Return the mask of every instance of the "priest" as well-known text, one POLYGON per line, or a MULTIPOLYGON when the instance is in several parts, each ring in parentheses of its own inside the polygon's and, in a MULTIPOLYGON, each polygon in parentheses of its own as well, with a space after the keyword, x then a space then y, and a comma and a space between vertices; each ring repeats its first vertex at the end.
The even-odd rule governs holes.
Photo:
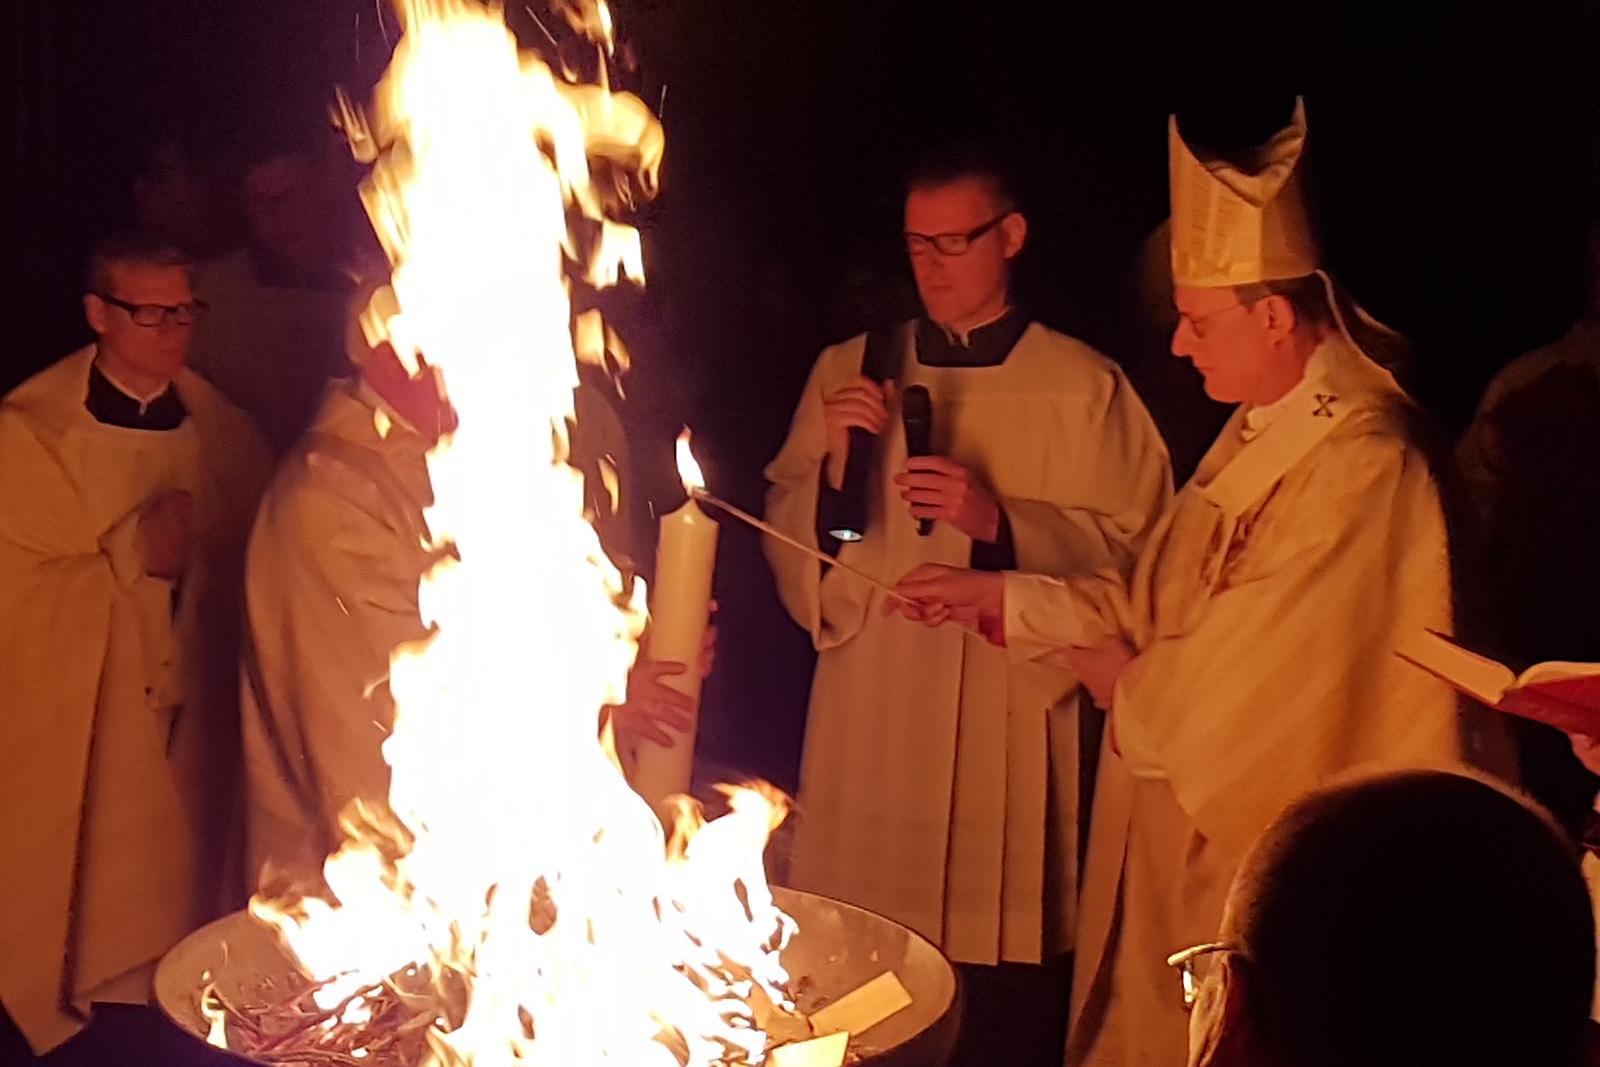
POLYGON ((239 564, 258 492, 266 476, 266 447, 244 416, 183 364, 198 313, 185 256, 157 240, 130 233, 105 240, 91 255, 83 303, 97 340, 24 383, 0 402, 0 669, 6 707, 0 725, 0 1001, 36 1053, 55 1047, 86 1024, 91 1004, 148 1002, 153 963, 216 908, 235 781, 239 564))
MULTIPOLYGON (((839 563, 890 579, 923 562, 1025 569, 1051 574, 1125 573, 1171 492, 1167 452, 1144 408, 1119 369, 1088 346, 1036 323, 1012 303, 1008 281, 1028 229, 1001 171, 979 153, 960 150, 932 160, 912 175, 905 200, 905 241, 925 313, 919 319, 825 349, 805 386, 787 439, 768 469, 767 519, 790 536, 837 552, 839 563), (824 530, 850 462, 850 430, 865 430, 877 453, 863 538, 840 545, 824 530), (932 455, 909 457, 899 398, 918 385, 929 392, 932 455), (887 385, 862 374, 864 361, 879 360, 887 385)), ((860 578, 769 540, 765 546, 781 599, 820 652, 810 695, 791 883, 866 907, 913 927, 959 963, 1035 965, 1058 959, 1070 946, 1076 885, 1079 779, 1078 675, 1059 664, 1011 663, 981 639, 954 630, 925 630, 883 615, 883 595, 860 578)), ((1049 981, 1037 967, 967 970, 969 994, 993 987, 998 1015, 1006 981, 1049 981)), ((982 1027, 983 997, 969 1000, 969 1033, 982 1027)))
MULTIPOLYGON (((249 548, 246 589, 248 631, 242 704, 248 803, 249 879, 264 890, 317 878, 324 859, 342 843, 341 821, 356 800, 380 808, 389 798, 389 769, 380 750, 393 725, 394 703, 388 687, 390 656, 398 646, 426 636, 418 605, 419 583, 437 558, 424 513, 433 501, 426 454, 455 424, 454 412, 432 371, 411 374, 388 343, 370 347, 356 316, 351 316, 345 345, 354 373, 330 386, 314 424, 284 460, 264 498, 249 548)), ((599 473, 599 457, 626 479, 626 437, 608 397, 609 384, 584 372, 575 399, 578 415, 571 463, 585 474, 586 496, 604 547, 625 574, 631 567, 626 521, 599 473)), ((692 705, 666 679, 688 669, 710 670, 712 631, 701 664, 687 665, 639 657, 630 675, 626 703, 609 711, 619 735, 665 741, 688 726, 692 705)), ((384 285, 361 296, 373 323, 396 310, 392 290, 384 285)))
POLYGON ((1465 723, 1448 688, 1393 656, 1395 642, 1423 627, 1450 633, 1453 613, 1449 542, 1436 481, 1417 431, 1417 414, 1390 374, 1355 347, 1326 293, 1300 193, 1306 117, 1298 102, 1288 125, 1260 147, 1228 159, 1187 144, 1175 119, 1171 125, 1172 266, 1178 315, 1172 351, 1195 362, 1212 397, 1239 406, 1165 515, 1128 581, 1108 570, 1092 575, 984 574, 927 568, 906 577, 899 590, 922 604, 925 621, 980 623, 1018 663, 1058 663, 1077 671, 1110 715, 1095 797, 1075 964, 1069 1064, 1129 1065, 1184 1061, 1187 1021, 1163 961, 1174 950, 1211 938, 1232 875, 1247 846, 1287 802, 1356 764, 1432 764, 1500 757, 1503 739, 1465 723))

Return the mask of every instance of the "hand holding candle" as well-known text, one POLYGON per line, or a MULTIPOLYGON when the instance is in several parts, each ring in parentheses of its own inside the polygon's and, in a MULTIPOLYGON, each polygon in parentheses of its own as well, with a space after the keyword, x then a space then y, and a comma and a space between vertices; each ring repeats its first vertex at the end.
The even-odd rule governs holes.
POLYGON ((660 519, 655 584, 651 598, 647 653, 654 661, 682 663, 690 668, 679 673, 661 675, 658 681, 688 696, 693 706, 689 730, 676 734, 670 748, 641 738, 631 774, 633 787, 660 812, 667 796, 688 792, 691 780, 702 674, 699 668, 711 611, 711 593, 719 526, 699 508, 692 491, 703 486, 703 477, 690 450, 687 430, 677 442, 679 473, 690 496, 683 506, 660 519))

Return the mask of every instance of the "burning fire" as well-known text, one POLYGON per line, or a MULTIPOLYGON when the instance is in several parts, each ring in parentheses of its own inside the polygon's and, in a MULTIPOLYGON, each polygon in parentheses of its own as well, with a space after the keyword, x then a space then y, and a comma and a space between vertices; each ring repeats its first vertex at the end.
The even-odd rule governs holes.
MULTIPOLYGON (((345 814, 346 843, 323 869, 334 899, 253 900, 252 913, 275 926, 317 988, 326 1026, 363 1023, 374 1010, 366 991, 386 984, 429 1005, 426 1065, 761 1063, 768 1043, 755 1015, 763 1004, 789 1010, 778 953, 795 929, 771 898, 761 864, 765 841, 787 812, 784 798, 768 789, 729 790, 730 813, 708 825, 686 800, 670 843, 598 738, 598 708, 620 702, 644 621, 642 582, 630 602, 584 515, 580 475, 566 464, 577 357, 566 270, 575 262, 592 284, 643 279, 638 232, 607 217, 606 205, 653 193, 663 144, 660 127, 637 97, 571 82, 517 47, 500 14, 472 0, 406 0, 404 30, 369 120, 346 103, 343 117, 358 156, 374 164, 362 196, 393 267, 391 285, 363 316, 369 340, 390 339, 405 360, 422 351, 441 377, 460 424, 428 457, 436 503, 427 516, 437 544, 455 548, 422 582, 419 601, 431 638, 394 653, 391 680, 398 712, 383 754, 393 769, 388 812, 357 806, 345 814), (598 156, 632 176, 602 189, 589 165, 598 156)), ((602 0, 563 0, 562 13, 609 58, 612 19, 602 0)), ((591 357, 604 328, 585 317, 577 344, 591 357)))
POLYGON ((704 490, 706 486, 704 475, 691 447, 691 432, 686 428, 680 434, 676 440, 676 464, 678 473, 686 492, 693 493, 698 490, 704 490))

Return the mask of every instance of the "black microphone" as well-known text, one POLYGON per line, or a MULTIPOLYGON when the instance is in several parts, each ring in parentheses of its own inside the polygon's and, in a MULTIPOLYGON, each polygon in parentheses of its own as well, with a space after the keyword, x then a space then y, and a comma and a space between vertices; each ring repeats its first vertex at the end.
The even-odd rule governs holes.
MULTIPOLYGON (((901 399, 902 416, 908 457, 932 455, 932 414, 930 397, 927 388, 921 385, 911 385, 904 390, 901 399)), ((919 521, 918 534, 924 537, 930 535, 933 527, 933 519, 923 517, 919 521)))

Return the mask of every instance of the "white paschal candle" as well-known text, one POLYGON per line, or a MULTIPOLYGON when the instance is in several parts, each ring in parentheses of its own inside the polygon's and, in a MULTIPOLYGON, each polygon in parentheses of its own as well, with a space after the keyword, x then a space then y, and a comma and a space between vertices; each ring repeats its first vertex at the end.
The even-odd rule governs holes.
MULTIPOLYGON (((693 721, 687 734, 663 727, 675 740, 671 749, 641 739, 634 756, 631 779, 634 789, 661 813, 667 796, 690 791, 702 680, 700 668, 701 652, 709 620, 712 585, 719 528, 690 496, 683 506, 660 519, 654 589, 650 598, 650 620, 647 632, 647 650, 652 661, 684 663, 685 672, 664 678, 665 683, 694 701, 693 721)), ((688 445, 687 430, 677 441, 678 468, 686 489, 703 488, 703 480, 688 445)))

